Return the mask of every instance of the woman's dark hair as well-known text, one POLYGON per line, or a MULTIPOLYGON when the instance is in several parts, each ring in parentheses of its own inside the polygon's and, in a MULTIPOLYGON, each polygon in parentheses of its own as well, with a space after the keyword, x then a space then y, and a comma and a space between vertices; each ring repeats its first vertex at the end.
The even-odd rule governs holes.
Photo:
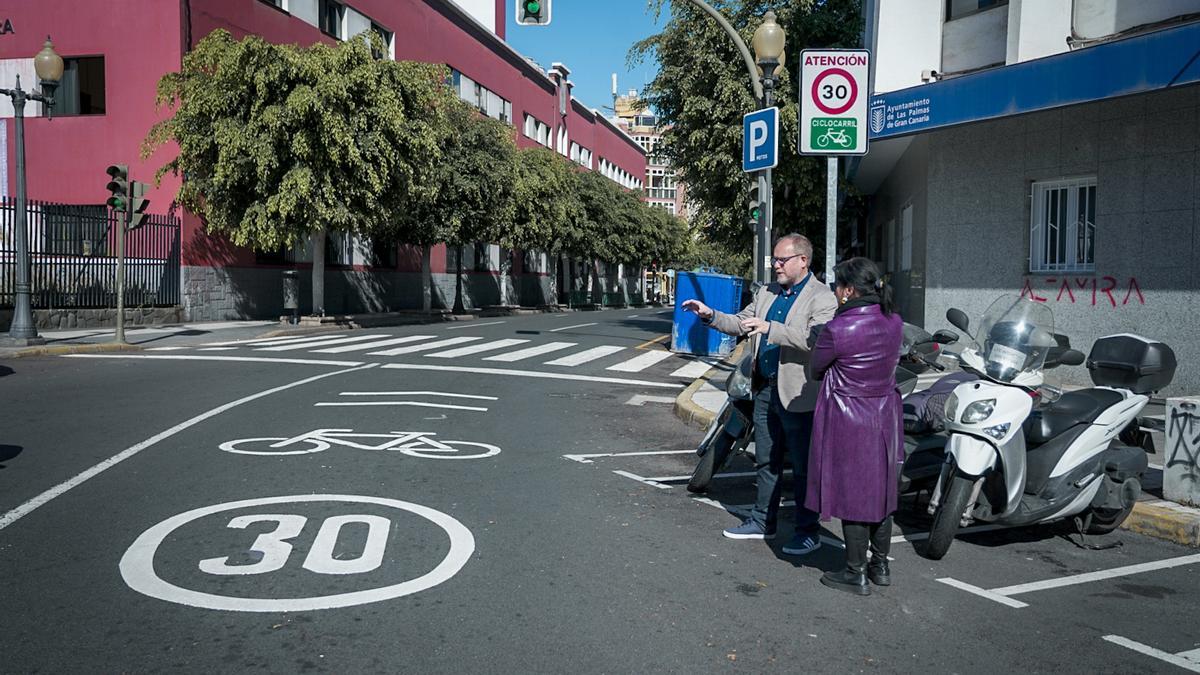
POLYGON ((873 295, 879 297, 881 310, 885 314, 892 314, 895 310, 892 290, 889 284, 885 283, 878 267, 872 260, 864 257, 854 257, 837 264, 834 269, 835 284, 847 288, 852 288, 861 296, 873 295))

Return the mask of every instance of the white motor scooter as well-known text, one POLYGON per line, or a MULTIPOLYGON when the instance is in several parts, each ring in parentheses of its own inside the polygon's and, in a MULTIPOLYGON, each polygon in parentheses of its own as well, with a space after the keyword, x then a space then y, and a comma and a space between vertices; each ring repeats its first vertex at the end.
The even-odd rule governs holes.
POLYGON ((1150 394, 1170 384, 1176 365, 1174 353, 1167 345, 1135 335, 1112 335, 1096 341, 1086 361, 1095 387, 1067 392, 1052 402, 1037 406, 1044 368, 1055 365, 1076 365, 1084 361, 1079 351, 1055 349, 1053 315, 1047 306, 1012 294, 996 300, 985 313, 973 337, 964 313, 952 309, 951 322, 975 342, 959 356, 963 368, 981 379, 959 385, 945 403, 948 453, 928 510, 934 517, 925 555, 935 560, 945 556, 959 528, 977 520, 1010 526, 1021 526, 1079 516, 1080 529, 1092 534, 1110 533, 1125 520, 1140 494, 1142 477, 1147 468, 1146 450, 1121 444, 1117 439, 1147 404, 1150 394))

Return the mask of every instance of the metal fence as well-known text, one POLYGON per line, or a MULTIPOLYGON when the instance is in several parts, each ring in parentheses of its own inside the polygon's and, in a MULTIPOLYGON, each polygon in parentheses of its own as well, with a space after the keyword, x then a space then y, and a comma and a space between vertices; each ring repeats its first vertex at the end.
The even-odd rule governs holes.
MULTIPOLYGON (((121 219, 105 205, 71 205, 28 200, 27 225, 33 308, 40 309, 116 307, 116 227, 121 219)), ((125 307, 169 306, 180 304, 180 227, 178 219, 163 215, 150 214, 144 225, 126 235, 125 307)), ((0 307, 14 306, 16 276, 15 199, 0 196, 0 307)))

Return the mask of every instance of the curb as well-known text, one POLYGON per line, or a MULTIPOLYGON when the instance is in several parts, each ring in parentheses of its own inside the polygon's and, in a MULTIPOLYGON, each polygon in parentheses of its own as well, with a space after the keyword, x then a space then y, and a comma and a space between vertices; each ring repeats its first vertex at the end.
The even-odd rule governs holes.
POLYGON ((111 342, 110 343, 57 345, 30 347, 18 349, 10 353, 0 351, 0 358, 20 358, 40 356, 51 356, 79 353, 129 351, 142 351, 142 347, 132 344, 111 342))
POLYGON ((1200 547, 1200 511, 1173 502, 1157 499, 1152 501, 1136 503, 1131 513, 1120 527, 1126 530, 1192 547, 1200 547))
MULTIPOLYGON (((707 409, 697 404, 693 400, 695 393, 718 373, 718 368, 714 366, 687 387, 676 397, 673 407, 674 415, 687 424, 703 429, 707 428, 717 416, 716 412, 707 409)), ((731 365, 739 360, 745 348, 746 342, 742 342, 726 357, 718 363, 731 365)))

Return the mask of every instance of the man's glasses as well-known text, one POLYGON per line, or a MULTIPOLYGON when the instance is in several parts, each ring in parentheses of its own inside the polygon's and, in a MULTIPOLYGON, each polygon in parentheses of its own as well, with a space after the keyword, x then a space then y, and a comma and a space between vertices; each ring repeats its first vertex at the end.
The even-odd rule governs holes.
POLYGON ((772 257, 771 259, 772 265, 780 265, 784 264, 791 259, 802 256, 804 254, 794 254, 794 255, 782 257, 772 257))

